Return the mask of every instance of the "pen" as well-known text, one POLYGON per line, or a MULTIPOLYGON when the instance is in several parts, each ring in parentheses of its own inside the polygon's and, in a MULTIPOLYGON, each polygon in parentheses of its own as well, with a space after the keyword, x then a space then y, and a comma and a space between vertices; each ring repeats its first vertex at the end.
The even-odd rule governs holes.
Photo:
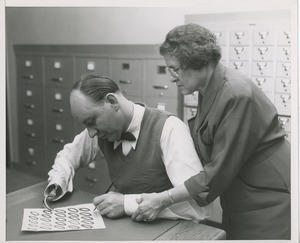
MULTIPOLYGON (((108 188, 105 192, 106 193, 108 193, 112 187, 114 183, 112 182, 108 188)), ((98 208, 97 207, 96 205, 93 211, 94 211, 98 208)))

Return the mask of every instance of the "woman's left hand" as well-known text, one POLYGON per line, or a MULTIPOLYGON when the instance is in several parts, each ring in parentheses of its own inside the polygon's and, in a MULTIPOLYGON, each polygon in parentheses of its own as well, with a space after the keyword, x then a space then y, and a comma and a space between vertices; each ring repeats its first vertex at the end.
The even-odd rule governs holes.
POLYGON ((149 194, 143 194, 142 193, 141 198, 137 199, 137 203, 139 203, 139 206, 137 210, 133 213, 132 218, 133 220, 138 221, 142 221, 149 222, 155 220, 160 211, 167 207, 169 205, 164 205, 164 199, 161 193, 151 193, 149 194))

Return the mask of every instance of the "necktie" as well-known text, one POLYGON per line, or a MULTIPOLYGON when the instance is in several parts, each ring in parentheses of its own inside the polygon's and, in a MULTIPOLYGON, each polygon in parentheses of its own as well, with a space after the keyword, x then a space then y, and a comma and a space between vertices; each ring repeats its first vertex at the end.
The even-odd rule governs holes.
POLYGON ((130 132, 126 132, 122 134, 120 140, 135 141, 136 140, 135 136, 131 133, 130 132))

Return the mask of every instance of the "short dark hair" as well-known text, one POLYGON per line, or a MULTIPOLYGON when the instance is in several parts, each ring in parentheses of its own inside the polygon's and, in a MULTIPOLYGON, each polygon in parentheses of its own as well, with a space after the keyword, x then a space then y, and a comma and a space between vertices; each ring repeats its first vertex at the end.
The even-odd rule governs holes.
POLYGON ((80 91, 85 95, 89 97, 95 102, 101 102, 105 96, 109 93, 114 93, 120 90, 118 86, 114 81, 107 77, 97 73, 94 73, 90 74, 85 74, 80 77, 73 85, 71 91, 75 90, 79 90, 80 91))
POLYGON ((217 44, 215 35, 209 30, 197 24, 189 24, 178 26, 174 28, 166 35, 166 39, 160 47, 159 51, 162 56, 169 55, 173 56, 179 60, 180 64, 183 69, 191 68, 195 70, 198 70, 205 66, 209 61, 216 63, 220 60, 221 56, 221 47, 217 44))

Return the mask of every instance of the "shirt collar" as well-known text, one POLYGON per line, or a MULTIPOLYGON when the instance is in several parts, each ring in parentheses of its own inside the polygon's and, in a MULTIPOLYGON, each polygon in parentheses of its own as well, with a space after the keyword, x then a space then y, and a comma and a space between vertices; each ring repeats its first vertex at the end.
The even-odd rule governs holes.
POLYGON ((143 117, 145 111, 145 107, 140 105, 134 104, 133 102, 133 116, 131 121, 126 131, 127 132, 131 132, 136 138, 136 140, 134 141, 115 141, 114 144, 114 149, 116 149, 119 145, 121 143, 125 143, 123 142, 130 143, 133 149, 135 149, 140 132, 141 125, 143 117))

